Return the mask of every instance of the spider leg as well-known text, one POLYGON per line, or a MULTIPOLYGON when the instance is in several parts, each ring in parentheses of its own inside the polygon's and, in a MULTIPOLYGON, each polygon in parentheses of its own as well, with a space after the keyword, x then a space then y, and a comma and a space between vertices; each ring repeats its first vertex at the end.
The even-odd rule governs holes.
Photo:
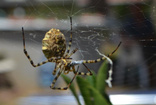
MULTIPOLYGON (((58 74, 54 79, 50 87, 51 89, 58 90, 67 90, 70 86, 75 78, 77 74, 78 73, 74 73, 76 74, 74 76, 73 78, 69 83, 67 87, 54 87, 55 84, 58 78, 61 74, 64 69, 65 69, 64 66, 61 66, 61 68, 59 72, 58 73, 58 74)), ((79 67, 78 65, 77 71, 76 72, 77 72, 78 72, 79 68, 79 67)), ((71 68, 73 69, 74 72, 75 70, 75 68, 76 67, 71 68)))
MULTIPOLYGON (((104 56, 100 58, 95 60, 84 60, 81 62, 86 63, 96 63, 106 59, 106 56, 105 58, 104 56)), ((107 58, 108 56, 109 57, 115 53, 121 44, 121 41, 116 48, 112 53, 108 54, 107 58)))
POLYGON ((58 64, 57 62, 55 65, 54 71, 53 69, 52 75, 55 75, 57 70, 56 68, 58 64))
POLYGON ((22 26, 22 31, 23 39, 23 43, 24 53, 30 62, 33 67, 37 67, 42 65, 48 62, 54 62, 56 58, 51 58, 47 60, 37 64, 34 64, 33 60, 32 60, 27 51, 25 45, 25 41, 24 28, 22 26))
POLYGON ((109 57, 115 53, 117 51, 120 46, 122 42, 120 42, 116 48, 112 53, 108 54, 108 58, 109 57))
MULTIPOLYGON (((77 74, 78 73, 74 73, 76 74, 74 76, 68 85, 67 88, 68 89, 72 83, 75 78, 77 74)), ((79 67, 78 65, 77 71, 75 72, 77 72, 78 72, 79 68, 79 67)), ((71 68, 73 69, 74 72, 75 70, 75 68, 76 67, 71 68)))
POLYGON ((93 75, 89 68, 83 63, 83 64, 85 67, 89 72, 85 73, 83 72, 78 72, 74 71, 74 74, 81 75, 89 75, 87 76, 92 75, 93 75))
MULTIPOLYGON (((50 86, 51 89, 55 89, 56 90, 57 89, 57 90, 67 90, 70 86, 75 78, 76 77, 77 73, 75 73, 74 77, 72 79, 69 83, 67 87, 59 87, 58 89, 57 87, 54 87, 54 85, 59 76, 59 77, 63 70, 59 72, 58 75, 55 77, 54 81, 52 82, 52 85, 50 86), (59 75, 59 76, 58 75, 59 75)), ((75 67, 72 67, 73 71, 75 71, 75 67)), ((79 65, 76 72, 78 72, 79 69, 79 65)))
POLYGON ((67 89, 65 88, 60 88, 54 87, 55 84, 58 78, 61 74, 64 69, 65 69, 63 64, 60 68, 60 70, 57 75, 54 79, 52 83, 51 84, 50 88, 52 89, 65 90, 67 89))
POLYGON ((55 75, 57 70, 58 70, 61 64, 61 63, 58 64, 57 62, 55 65, 55 69, 53 70, 52 75, 55 75))
POLYGON ((71 29, 70 36, 70 40, 68 46, 67 51, 65 55, 66 56, 69 54, 72 43, 72 17, 70 17, 70 21, 71 29))
POLYGON ((73 50, 67 57, 68 58, 69 58, 79 49, 77 48, 73 50))

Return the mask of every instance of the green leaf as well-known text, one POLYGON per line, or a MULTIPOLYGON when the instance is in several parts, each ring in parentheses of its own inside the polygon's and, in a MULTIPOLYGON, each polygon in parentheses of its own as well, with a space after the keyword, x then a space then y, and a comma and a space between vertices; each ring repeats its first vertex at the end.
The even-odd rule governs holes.
POLYGON ((91 100, 91 95, 89 87, 91 86, 89 82, 83 78, 79 76, 77 76, 77 81, 81 94, 83 97, 85 104, 86 105, 93 105, 92 101, 91 100))
POLYGON ((108 99, 105 99, 99 91, 93 87, 89 87, 91 90, 93 94, 94 105, 113 105, 111 104, 106 100, 108 99))
POLYGON ((106 92, 102 94, 105 99, 106 99, 109 104, 109 105, 113 105, 111 102, 109 97, 107 93, 106 92))
POLYGON ((94 87, 96 87, 96 75, 94 71, 92 71, 93 75, 89 76, 86 77, 86 80, 94 87))
MULTIPOLYGON (((81 105, 80 101, 75 89, 74 84, 71 84, 70 87, 69 87, 72 93, 75 97, 77 101, 78 105, 81 105)), ((68 86, 69 82, 70 84, 71 79, 68 77, 64 75, 61 75, 64 80, 68 86)))
POLYGON ((99 92, 103 94, 105 92, 106 84, 105 80, 107 79, 107 74, 108 74, 107 70, 108 72, 107 68, 108 70, 107 63, 105 62, 103 63, 102 64, 99 69, 98 72, 96 80, 96 87, 99 92))
POLYGON ((106 87, 107 85, 105 81, 106 81, 108 73, 108 63, 107 62, 103 62, 99 69, 96 80, 96 88, 99 92, 99 94, 100 92, 105 99, 106 99, 109 104, 109 105, 113 105, 112 104, 110 100, 109 97, 106 93, 106 87))

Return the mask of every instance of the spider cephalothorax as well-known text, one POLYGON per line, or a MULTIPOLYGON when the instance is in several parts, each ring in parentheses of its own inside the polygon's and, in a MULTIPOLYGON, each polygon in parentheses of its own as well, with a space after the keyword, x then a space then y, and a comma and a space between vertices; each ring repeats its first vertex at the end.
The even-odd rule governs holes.
POLYGON ((24 30, 22 26, 23 43, 24 51, 24 52, 26 56, 30 62, 33 67, 37 67, 42 65, 48 62, 54 62, 55 64, 55 69, 54 69, 52 74, 56 76, 51 84, 51 89, 65 90, 68 89, 72 82, 76 76, 77 75, 92 75, 92 73, 89 68, 84 64, 87 63, 96 63, 106 59, 109 60, 111 60, 107 58, 112 55, 119 47, 121 43, 121 41, 115 50, 107 56, 104 56, 98 59, 94 60, 72 60, 71 56, 79 49, 73 49, 75 50, 71 51, 70 50, 72 43, 72 18, 70 17, 71 28, 70 39, 69 44, 68 42, 68 47, 66 50, 66 43, 64 35, 61 33, 59 29, 50 29, 45 35, 45 36, 42 41, 42 50, 47 59, 47 60, 37 64, 34 64, 34 63, 30 57, 26 49, 25 44, 24 30), (69 83, 67 87, 56 87, 54 86, 58 78, 61 74, 61 73, 68 74, 69 72, 73 72, 74 74, 74 76, 70 83, 69 83), (78 71, 79 65, 76 71, 74 66, 82 64, 83 64, 88 71, 87 73, 79 72, 78 71))

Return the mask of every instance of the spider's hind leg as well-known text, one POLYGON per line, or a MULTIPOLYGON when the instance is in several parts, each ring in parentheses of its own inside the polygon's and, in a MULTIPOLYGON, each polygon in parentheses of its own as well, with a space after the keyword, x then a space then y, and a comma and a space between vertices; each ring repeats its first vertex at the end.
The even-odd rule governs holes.
POLYGON ((65 90, 67 89, 65 88, 60 88, 54 87, 55 84, 58 78, 61 74, 64 69, 62 65, 60 69, 60 70, 57 75, 54 79, 52 83, 51 84, 50 88, 52 89, 65 90))
POLYGON ((74 71, 74 74, 81 75, 89 75, 87 76, 92 75, 93 75, 93 74, 87 66, 83 63, 83 64, 85 67, 89 72, 86 73, 82 72, 78 72, 74 71))
MULTIPOLYGON (((77 74, 75 74, 73 78, 69 83, 67 87, 54 87, 56 81, 62 72, 64 70, 60 70, 62 71, 59 71, 58 75, 55 77, 50 87, 51 89, 58 90, 67 90, 70 86, 75 78, 77 74)), ((74 66, 73 68, 72 68, 74 72, 75 70, 74 66)), ((76 72, 78 72, 79 66, 78 67, 76 72)))

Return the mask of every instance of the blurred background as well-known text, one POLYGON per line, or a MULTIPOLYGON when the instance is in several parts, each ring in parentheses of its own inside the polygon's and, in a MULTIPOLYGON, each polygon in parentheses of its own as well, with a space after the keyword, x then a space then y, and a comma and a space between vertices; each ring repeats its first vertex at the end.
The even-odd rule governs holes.
MULTIPOLYGON (((76 60, 91 59, 98 59, 100 56, 95 49, 97 48, 102 53, 107 55, 112 52, 121 40, 122 44, 116 53, 110 58, 114 61, 113 78, 113 87, 107 89, 113 104, 116 105, 125 105, 129 104, 133 105, 156 104, 156 37, 155 33, 156 15, 156 0, 1 0, 0 7, 0 105, 70 105, 77 104, 70 91, 71 90, 63 91, 51 90, 49 87, 54 77, 52 74, 55 64, 53 63, 49 63, 37 68, 32 67, 29 61, 23 53, 22 31, 21 30, 24 26, 26 43, 26 48, 29 54, 35 63, 38 63, 45 60, 44 54, 42 52, 42 40, 47 31, 52 28, 59 28, 64 34, 68 44, 70 32, 70 25, 69 16, 72 16, 73 23, 73 42, 72 49, 77 48, 80 50, 72 57, 76 60)), ((102 62, 94 64, 86 64, 90 69, 97 72, 102 62)), ((66 85, 60 77, 56 85, 60 86, 64 86, 66 85)), ((88 72, 82 67, 80 67, 80 71, 88 72)))

